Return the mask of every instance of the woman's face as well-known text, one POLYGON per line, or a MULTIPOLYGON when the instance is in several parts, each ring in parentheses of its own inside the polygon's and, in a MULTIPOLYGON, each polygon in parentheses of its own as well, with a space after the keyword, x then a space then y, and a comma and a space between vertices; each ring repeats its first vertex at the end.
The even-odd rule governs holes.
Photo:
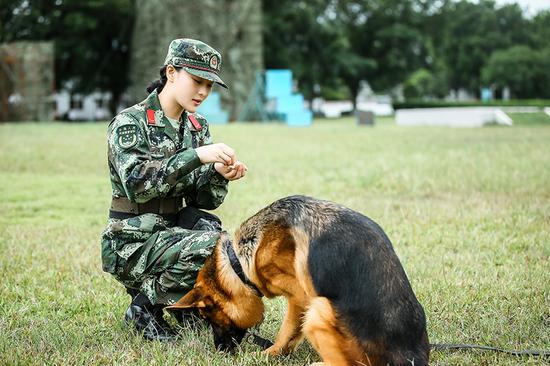
POLYGON ((167 71, 168 82, 170 85, 171 93, 178 104, 187 112, 194 113, 200 105, 208 96, 212 89, 213 83, 212 81, 196 76, 189 73, 183 69, 177 70, 171 67, 167 71))

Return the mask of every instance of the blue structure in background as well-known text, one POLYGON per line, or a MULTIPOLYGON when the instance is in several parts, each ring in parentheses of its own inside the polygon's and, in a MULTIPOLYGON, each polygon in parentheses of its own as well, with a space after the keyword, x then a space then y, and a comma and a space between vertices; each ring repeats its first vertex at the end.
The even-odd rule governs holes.
POLYGON ((484 102, 488 102, 492 100, 493 98, 493 94, 491 89, 486 87, 485 87, 481 89, 481 100, 484 102))
POLYGON ((265 74, 265 96, 269 103, 273 108, 272 112, 280 119, 284 121, 289 125, 294 126, 306 126, 311 125, 312 119, 312 112, 304 107, 304 99, 302 94, 296 93, 292 93, 292 70, 282 69, 280 70, 267 70, 265 74))
MULTIPOLYGON (((261 72, 256 73, 256 81, 238 117, 239 121, 258 121, 281 120, 292 126, 309 126, 312 122, 312 112, 304 107, 304 98, 302 94, 292 92, 292 74, 291 70, 285 69, 267 70, 263 76, 261 72)), ((221 100, 219 92, 212 92, 210 96, 204 101, 198 109, 199 113, 205 116, 210 123, 215 124, 223 124, 228 123, 229 117, 229 113, 221 109, 221 100)))
POLYGON ((221 95, 217 92, 212 92, 205 101, 203 101, 197 111, 202 115, 208 120, 209 124, 224 124, 228 123, 229 119, 229 115, 227 111, 222 110, 221 105, 221 95))

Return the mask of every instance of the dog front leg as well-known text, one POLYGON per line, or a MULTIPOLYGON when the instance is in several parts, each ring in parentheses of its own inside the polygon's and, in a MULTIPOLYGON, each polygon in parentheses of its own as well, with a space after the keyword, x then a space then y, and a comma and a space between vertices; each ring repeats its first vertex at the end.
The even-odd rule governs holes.
POLYGON ((276 340, 273 346, 272 346, 263 352, 273 356, 290 353, 296 349, 303 339, 302 326, 302 319, 305 309, 302 305, 292 299, 288 299, 287 312, 280 329, 276 340))

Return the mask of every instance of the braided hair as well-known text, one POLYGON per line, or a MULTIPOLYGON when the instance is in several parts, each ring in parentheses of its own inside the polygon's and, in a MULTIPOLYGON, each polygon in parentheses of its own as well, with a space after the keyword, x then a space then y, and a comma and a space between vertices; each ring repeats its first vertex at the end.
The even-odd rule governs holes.
MULTIPOLYGON (((151 93, 152 92, 156 89, 159 94, 163 89, 166 84, 167 80, 166 72, 167 66, 168 65, 164 65, 160 70, 160 78, 156 80, 151 82, 146 89, 147 93, 151 93)), ((178 71, 179 71, 180 67, 173 67, 178 71)))

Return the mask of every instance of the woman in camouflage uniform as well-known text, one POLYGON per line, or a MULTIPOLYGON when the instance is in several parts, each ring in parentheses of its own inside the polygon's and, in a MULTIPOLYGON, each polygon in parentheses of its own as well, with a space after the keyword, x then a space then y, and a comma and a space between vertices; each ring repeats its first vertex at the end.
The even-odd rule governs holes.
POLYGON ((161 73, 161 78, 151 84, 147 90, 150 94, 144 101, 120 112, 111 122, 108 129, 108 161, 113 195, 108 224, 102 236, 102 250, 103 270, 114 275, 116 279, 125 285, 132 301, 125 315, 125 322, 133 325, 146 339, 169 340, 174 338, 174 333, 162 316, 162 307, 175 302, 193 287, 198 271, 212 250, 221 230, 218 218, 197 209, 215 209, 222 203, 227 192, 228 181, 243 178, 247 169, 245 164, 237 160, 234 149, 222 143, 213 144, 207 121, 195 111, 209 94, 214 83, 227 87, 220 77, 221 54, 201 41, 189 39, 177 39, 171 42, 161 73))

